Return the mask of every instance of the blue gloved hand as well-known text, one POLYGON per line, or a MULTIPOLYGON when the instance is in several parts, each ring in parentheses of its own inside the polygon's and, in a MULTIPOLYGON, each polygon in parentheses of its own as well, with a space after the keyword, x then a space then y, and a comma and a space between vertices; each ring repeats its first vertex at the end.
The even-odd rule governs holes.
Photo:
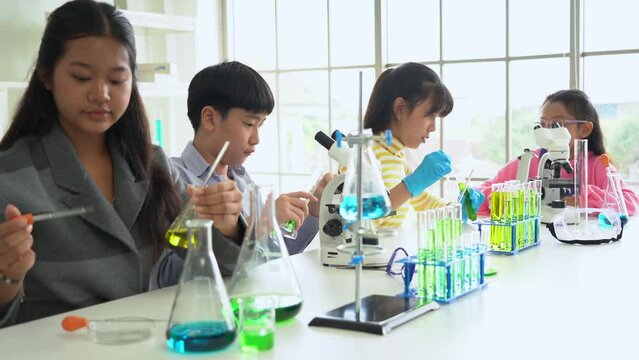
POLYGON ((477 212, 479 208, 485 200, 485 196, 482 192, 470 187, 465 191, 461 201, 462 205, 462 220, 466 223, 469 218, 473 221, 477 219, 477 212))
POLYGON ((440 149, 425 156, 421 163, 413 173, 407 176, 402 180, 412 197, 415 197, 421 194, 425 189, 439 180, 443 176, 451 172, 450 157, 440 149))

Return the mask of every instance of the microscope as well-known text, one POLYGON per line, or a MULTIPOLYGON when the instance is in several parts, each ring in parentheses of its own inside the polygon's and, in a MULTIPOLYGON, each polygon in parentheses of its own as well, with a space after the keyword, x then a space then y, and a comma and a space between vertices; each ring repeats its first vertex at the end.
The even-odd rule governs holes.
MULTIPOLYGON (((541 157, 539 161, 538 173, 538 178, 542 180, 542 201, 540 210, 542 223, 550 223, 555 216, 562 213, 566 209, 566 204, 564 198, 574 193, 574 179, 561 179, 561 169, 565 169, 567 173, 572 174, 573 169, 570 163, 570 149, 569 145, 571 136, 567 129, 563 127, 558 123, 554 123, 551 128, 543 128, 540 124, 536 124, 534 128, 534 135, 536 144, 542 148, 547 150, 541 157)), ((529 180, 529 170, 532 157, 537 155, 525 148, 524 154, 519 157, 520 161, 517 172, 517 180, 524 182, 529 180)))
MULTIPOLYGON (((329 266, 349 266, 352 257, 353 239, 353 234, 350 230, 348 221, 341 216, 339 211, 342 200, 342 196, 345 174, 339 174, 326 185, 320 199, 319 231, 320 235, 320 255, 322 264, 329 266)), ((364 262, 365 267, 385 266, 388 261, 389 255, 381 244, 381 238, 365 235, 362 240, 365 255, 364 262)), ((320 130, 315 136, 315 140, 328 150, 329 157, 337 161, 340 166, 348 166, 349 149, 347 146, 338 147, 334 139, 320 130)), ((391 248, 393 239, 388 239, 391 248)), ((373 226, 372 221, 369 226, 373 226)))

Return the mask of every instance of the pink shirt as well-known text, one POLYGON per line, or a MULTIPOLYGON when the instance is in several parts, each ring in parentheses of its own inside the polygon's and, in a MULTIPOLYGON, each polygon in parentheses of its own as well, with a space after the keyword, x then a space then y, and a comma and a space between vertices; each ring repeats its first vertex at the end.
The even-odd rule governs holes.
MULTIPOLYGON (((589 152, 588 161, 588 195, 589 207, 594 208, 602 208, 608 181, 606 169, 599 157, 593 154, 595 153, 589 152)), ((517 176, 518 159, 514 159, 504 167, 491 179, 476 187, 486 195, 486 199, 478 211, 478 215, 490 215, 489 203, 490 204, 491 185, 495 183, 502 183, 508 180, 515 180, 517 176)), ((621 182, 623 195, 629 215, 635 215, 639 202, 639 197, 632 190, 628 189, 623 182, 621 182)), ((539 157, 533 157, 531 161, 529 173, 529 178, 536 178, 539 164, 539 157)), ((561 169, 561 178, 569 178, 572 176, 561 169)), ((540 156, 541 149, 534 149, 533 152, 540 156)), ((611 169, 615 171, 614 166, 610 164, 611 169)), ((574 161, 570 162, 574 167, 574 161)))

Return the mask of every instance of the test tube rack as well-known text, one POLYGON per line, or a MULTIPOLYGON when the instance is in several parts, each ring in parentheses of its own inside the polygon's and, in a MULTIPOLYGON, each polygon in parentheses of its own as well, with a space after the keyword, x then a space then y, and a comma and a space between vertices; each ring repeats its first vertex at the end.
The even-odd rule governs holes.
POLYGON ((489 219, 477 221, 475 223, 483 237, 490 239, 488 244, 491 254, 514 255, 524 250, 539 245, 541 197, 542 191, 542 181, 537 179, 524 182, 514 180, 491 185, 491 196, 490 201, 491 215, 489 219))
POLYGON ((484 220, 475 222, 480 232, 489 232, 489 246, 491 254, 504 255, 514 255, 524 250, 540 245, 540 216, 534 216, 518 221, 507 223, 484 220))
POLYGON ((396 261, 404 264, 403 273, 405 284, 404 292, 400 296, 407 298, 416 298, 428 301, 433 300, 441 304, 448 304, 463 296, 483 288, 487 285, 484 274, 486 250, 472 250, 461 257, 445 262, 421 260, 416 256, 409 256, 396 261), (415 288, 410 286, 416 272, 417 276, 415 288))

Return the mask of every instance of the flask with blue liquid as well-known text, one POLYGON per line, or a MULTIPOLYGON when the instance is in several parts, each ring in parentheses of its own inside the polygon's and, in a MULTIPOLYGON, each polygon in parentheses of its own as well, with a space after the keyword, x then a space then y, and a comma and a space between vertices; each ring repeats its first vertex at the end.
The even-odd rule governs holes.
MULTIPOLYGON (((359 147, 362 146, 361 169, 362 219, 367 220, 380 218, 387 215, 390 211, 391 207, 389 196, 383 182, 380 169, 380 165, 372 151, 368 145, 356 143, 352 145, 353 149, 350 151, 349 160, 344 183, 342 201, 339 212, 342 217, 349 221, 353 221, 357 220, 357 196, 358 166, 357 162, 359 147)), ((364 137, 372 137, 372 133, 371 129, 366 129, 362 131, 364 137)), ((352 132, 350 136, 355 136, 358 134, 352 132)))
POLYGON ((189 353, 214 351, 224 349, 233 343, 237 334, 233 313, 227 293, 215 258, 212 249, 212 236, 211 229, 213 222, 209 220, 194 219, 186 221, 186 226, 188 230, 188 251, 183 268, 166 333, 167 343, 170 348, 179 353, 189 353))

